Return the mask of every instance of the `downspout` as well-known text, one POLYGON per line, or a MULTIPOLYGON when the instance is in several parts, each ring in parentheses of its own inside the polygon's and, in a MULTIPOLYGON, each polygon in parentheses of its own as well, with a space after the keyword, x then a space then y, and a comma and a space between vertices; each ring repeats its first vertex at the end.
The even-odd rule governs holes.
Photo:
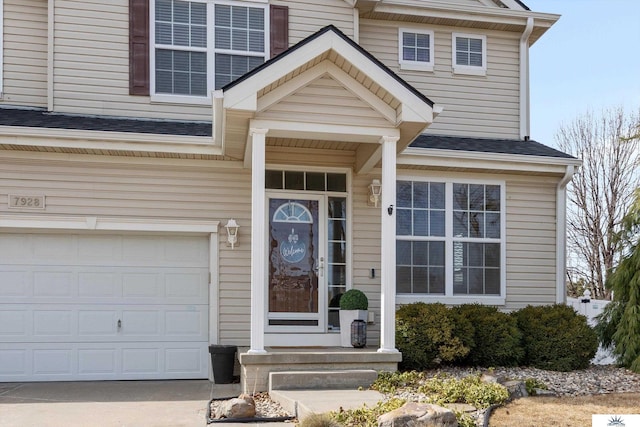
POLYGON ((556 299, 556 303, 566 303, 566 298, 566 218, 567 200, 566 186, 571 180, 575 172, 575 167, 572 165, 568 165, 564 175, 557 185, 556 210, 556 299))
POLYGON ((520 76, 519 80, 520 86, 519 90, 520 96, 520 101, 519 105, 520 113, 520 138, 524 140, 528 139, 530 135, 530 110, 529 101, 530 97, 529 84, 529 38, 532 32, 534 25, 534 20, 532 17, 528 17, 524 32, 523 33, 520 40, 520 53, 519 57, 520 61, 520 76))
POLYGON ((55 0, 50 0, 48 3, 48 15, 47 36, 48 40, 47 47, 47 111, 51 113, 54 109, 54 49, 55 33, 54 29, 55 21, 55 0))

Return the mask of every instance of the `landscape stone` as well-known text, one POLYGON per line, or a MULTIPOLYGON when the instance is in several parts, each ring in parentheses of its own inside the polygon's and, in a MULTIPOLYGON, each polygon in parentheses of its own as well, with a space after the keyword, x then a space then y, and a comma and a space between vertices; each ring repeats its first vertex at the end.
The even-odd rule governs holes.
POLYGON ((503 384, 507 389, 509 393, 509 399, 511 400, 526 397, 528 396, 528 394, 525 383, 523 381, 515 380, 510 380, 512 381, 507 381, 503 384))
POLYGON ((224 402, 223 404, 218 407, 214 418, 218 419, 227 418, 235 419, 244 418, 250 418, 255 417, 256 413, 255 404, 252 397, 247 395, 242 395, 238 398, 234 398, 224 402))
POLYGON ((400 408, 385 414, 378 418, 378 427, 458 427, 458 423, 455 414, 450 410, 437 405, 409 402, 400 408))

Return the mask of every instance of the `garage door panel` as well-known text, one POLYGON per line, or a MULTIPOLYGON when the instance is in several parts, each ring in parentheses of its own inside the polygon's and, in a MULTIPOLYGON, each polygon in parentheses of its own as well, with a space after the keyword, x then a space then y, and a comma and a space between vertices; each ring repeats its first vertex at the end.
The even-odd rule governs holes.
POLYGON ((201 378, 207 377, 209 361, 208 346, 208 313, 209 245, 207 236, 142 235, 0 233, 0 381, 16 381, 201 378))
POLYGON ((29 312, 26 308, 18 309, 10 308, 12 309, 4 309, 0 310, 0 342, 11 339, 21 338, 23 339, 27 338, 30 330, 29 319, 30 317, 29 312))
POLYGON ((122 296, 122 281, 120 276, 115 272, 109 272, 103 271, 99 272, 95 271, 86 272, 78 273, 78 297, 93 297, 102 299, 107 298, 117 298, 122 296))
POLYGON ((37 349, 33 351, 33 374, 36 376, 40 375, 63 376, 68 376, 73 374, 73 358, 74 354, 72 349, 37 349))
POLYGON ((117 338, 117 323, 119 315, 118 310, 101 309, 99 310, 94 309, 86 310, 80 309, 78 312, 78 337, 88 339, 95 341, 105 341, 108 337, 115 341, 117 338))
POLYGON ((53 340, 57 341, 60 337, 71 337, 77 334, 76 324, 77 314, 71 310, 48 310, 44 309, 33 312, 33 338, 44 341, 49 340, 53 340))
POLYGON ((33 297, 44 297, 48 298, 52 297, 59 298, 65 298, 69 299, 77 295, 75 291, 75 282, 73 273, 70 271, 56 271, 49 270, 45 271, 35 271, 33 275, 33 297))
POLYGON ((103 380, 134 379, 176 379, 207 378, 210 361, 207 343, 197 342, 185 342, 183 343, 162 343, 158 345, 154 343, 79 343, 23 344, 21 348, 11 345, 0 347, 0 379, 7 382, 38 381, 103 380))
POLYGON ((111 348, 107 349, 91 348, 88 349, 80 348, 78 350, 78 374, 85 375, 114 375, 115 372, 118 372, 117 362, 118 358, 118 350, 111 348))
POLYGON ((28 273, 21 271, 12 270, 2 271, 0 269, 0 297, 3 301, 7 298, 27 297, 30 293, 28 283, 29 281, 27 277, 28 273))

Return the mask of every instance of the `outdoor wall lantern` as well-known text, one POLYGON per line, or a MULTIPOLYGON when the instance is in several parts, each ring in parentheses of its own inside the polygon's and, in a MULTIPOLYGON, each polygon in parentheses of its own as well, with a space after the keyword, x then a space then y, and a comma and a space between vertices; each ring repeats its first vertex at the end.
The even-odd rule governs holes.
POLYGON ((373 206, 377 208, 380 199, 381 193, 381 183, 379 179, 373 179, 371 183, 368 187, 369 198, 368 205, 373 206))
POLYGON ((240 227, 235 220, 236 219, 229 219, 225 227, 227 231, 227 239, 228 243, 231 247, 233 249, 237 243, 238 231, 240 227))

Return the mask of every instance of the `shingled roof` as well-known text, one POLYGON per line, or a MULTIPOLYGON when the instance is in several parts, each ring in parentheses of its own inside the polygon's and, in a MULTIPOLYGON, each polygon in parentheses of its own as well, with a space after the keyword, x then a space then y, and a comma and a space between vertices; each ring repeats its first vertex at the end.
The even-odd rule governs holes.
POLYGON ((83 115, 52 113, 39 109, 4 108, 0 108, 0 126, 10 126, 98 131, 122 132, 152 134, 189 136, 212 137, 212 122, 193 122, 136 118, 103 117, 83 115))
POLYGON ((409 146, 413 148, 440 149, 474 152, 497 153, 519 155, 537 156, 572 159, 575 157, 557 150, 532 140, 501 139, 485 138, 479 138, 433 135, 423 135, 417 137, 409 146))

